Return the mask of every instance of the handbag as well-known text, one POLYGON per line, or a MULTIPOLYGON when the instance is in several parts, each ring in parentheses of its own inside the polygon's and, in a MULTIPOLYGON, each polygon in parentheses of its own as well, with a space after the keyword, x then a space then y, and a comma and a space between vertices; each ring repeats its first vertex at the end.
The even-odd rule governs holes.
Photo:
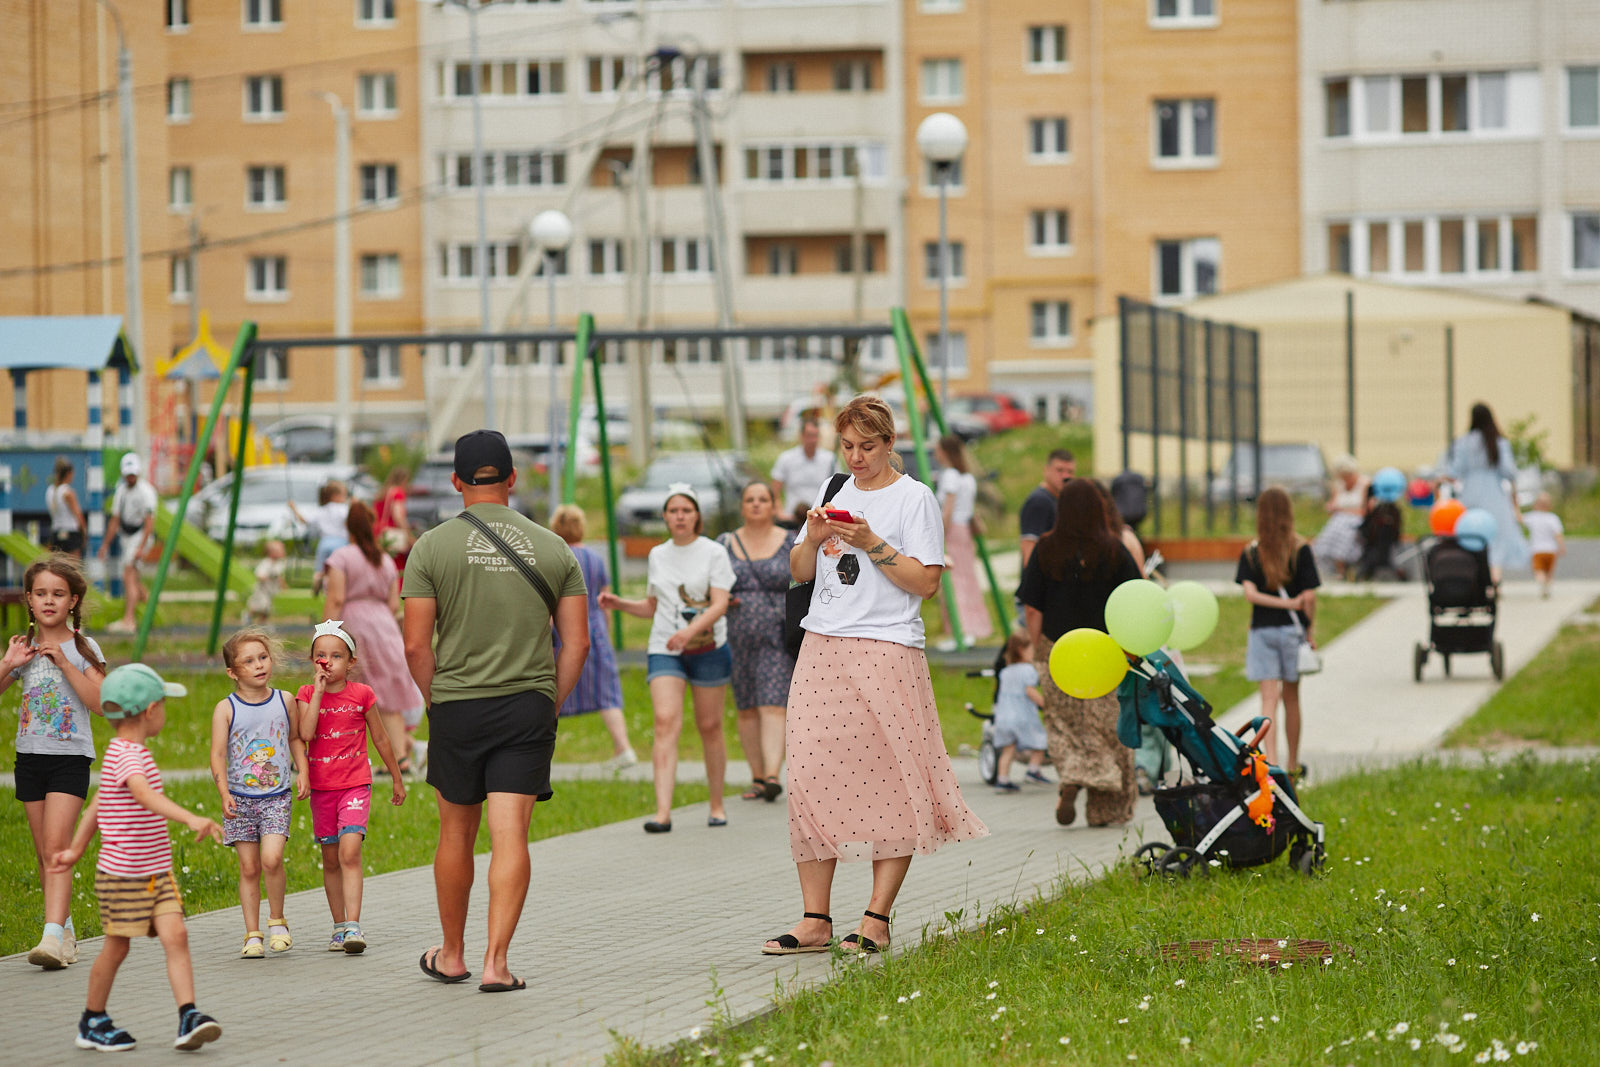
MULTIPOLYGON (((1323 666, 1320 654, 1310 643, 1300 622, 1298 612, 1290 610, 1289 614, 1292 624, 1296 630, 1300 641, 1297 652, 1297 670, 1300 675, 1313 674, 1320 672, 1323 666)), ((1289 596, 1281 585, 1277 592, 1287 600, 1289 596)))
MULTIPOLYGON (((790 656, 797 656, 804 639, 805 631, 801 624, 809 610, 815 585, 815 579, 792 584, 786 594, 784 637, 785 648, 790 656)), ((830 502, 849 477, 849 473, 837 473, 830 478, 821 502, 822 507, 830 502)))

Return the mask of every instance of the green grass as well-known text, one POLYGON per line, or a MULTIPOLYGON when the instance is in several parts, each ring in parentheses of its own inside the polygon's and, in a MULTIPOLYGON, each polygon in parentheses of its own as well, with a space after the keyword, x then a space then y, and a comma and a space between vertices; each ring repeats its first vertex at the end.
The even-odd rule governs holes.
POLYGON ((1445 743, 1452 746, 1491 746, 1522 741, 1561 746, 1600 745, 1600 627, 1577 625, 1563 627, 1554 640, 1486 702, 1474 715, 1451 732, 1445 743))
MULTIPOLYGON (((33 848, 22 805, 15 802, 13 790, 0 790, 0 955, 24 951, 36 942, 42 917, 33 848)), ((405 804, 397 809, 387 803, 387 787, 380 781, 375 786, 376 795, 364 857, 368 876, 431 864, 437 836, 437 810, 432 789, 422 782, 411 785, 405 804)), ((554 800, 536 805, 530 829, 530 842, 654 813, 654 798, 650 782, 557 782, 554 800)), ((182 827, 173 826, 174 866, 189 915, 237 906, 238 869, 233 850, 208 841, 196 844, 182 827)), ((286 863, 289 892, 321 887, 320 852, 311 834, 308 804, 297 801, 286 863)), ((72 917, 81 938, 101 932, 92 883, 98 838, 77 865, 72 917)), ((190 809, 220 820, 220 801, 210 781, 171 782, 166 794, 190 809)), ((328 916, 321 906, 288 916, 301 934, 320 930, 328 916)), ((704 785, 679 785, 679 804, 702 802, 707 794, 704 785)), ((157 738, 152 747, 159 763, 168 763, 165 740, 157 738)), ((476 852, 488 851, 487 828, 480 830, 476 852)))
POLYGON ((1327 875, 1307 880, 1283 863, 1185 881, 1142 878, 1124 864, 1092 884, 1063 885, 1055 899, 1022 909, 986 907, 978 930, 940 937, 920 951, 888 956, 874 967, 840 959, 828 985, 779 1000, 776 1011, 741 1027, 717 1029, 664 1054, 623 1047, 612 1056, 615 1064, 761 1063, 769 1056, 785 1064, 1162 1063, 1232 1064, 1463 1063, 1501 1041, 1513 1059, 1519 1041, 1538 1042, 1530 1063, 1588 1063, 1600 1045, 1600 982, 1592 896, 1579 888, 1600 881, 1595 770, 1591 765, 1541 766, 1528 759, 1498 771, 1444 768, 1428 763, 1333 782, 1307 795, 1308 809, 1330 825, 1327 875), (1352 954, 1270 970, 1231 960, 1164 962, 1159 946, 1197 938, 1314 938, 1347 946, 1352 954), (1440 1036, 1458 1034, 1466 1055, 1450 1056, 1440 1036))

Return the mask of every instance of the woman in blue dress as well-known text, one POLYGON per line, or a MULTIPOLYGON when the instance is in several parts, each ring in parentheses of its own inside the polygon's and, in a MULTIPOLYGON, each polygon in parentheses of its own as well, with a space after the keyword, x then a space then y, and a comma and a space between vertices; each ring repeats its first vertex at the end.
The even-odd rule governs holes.
POLYGON ((1511 446, 1500 432, 1490 408, 1486 404, 1478 403, 1471 408, 1468 432, 1455 440, 1448 451, 1444 472, 1458 483, 1458 497, 1468 509, 1482 508, 1495 517, 1497 532, 1489 546, 1489 559, 1496 582, 1503 568, 1525 568, 1530 562, 1529 549, 1521 531, 1515 499, 1516 468, 1511 446))
MULTIPOLYGON (((582 510, 572 505, 561 505, 553 514, 550 528, 567 542, 579 563, 588 592, 590 651, 578 681, 559 713, 561 717, 598 712, 612 739, 615 753, 606 766, 616 771, 637 763, 637 758, 629 742, 623 713, 620 680, 605 613, 598 606, 599 595, 610 588, 605 562, 599 554, 584 546, 585 518, 582 510)), ((559 635, 554 638, 555 649, 560 650, 559 635)))

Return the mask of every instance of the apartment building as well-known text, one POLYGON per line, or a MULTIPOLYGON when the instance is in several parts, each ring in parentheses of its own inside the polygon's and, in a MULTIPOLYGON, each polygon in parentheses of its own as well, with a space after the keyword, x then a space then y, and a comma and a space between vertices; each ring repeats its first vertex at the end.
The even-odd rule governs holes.
POLYGON ((1333 271, 1392 281, 1465 288, 1516 297, 1534 295, 1600 315, 1600 18, 1591 0, 1351 0, 1301 0, 1301 98, 1304 270, 1333 271))
POLYGON ((1087 332, 1094 317, 1114 312, 1118 295, 1170 302, 1288 277, 1299 270, 1298 114, 1295 103, 1296 15, 1293 6, 1270 0, 1013 0, 905 0, 907 113, 905 149, 918 177, 910 187, 906 230, 913 260, 907 303, 930 361, 937 361, 937 189, 933 172, 918 156, 913 134, 924 116, 947 110, 964 121, 971 141, 952 183, 949 199, 951 375, 956 390, 1010 390, 1042 418, 1085 414, 1093 401, 1087 332))
MULTIPOLYGON (((422 5, 422 159, 436 194, 424 209, 426 321, 435 330, 478 327, 481 279, 488 277, 491 329, 544 329, 550 281, 528 227, 540 211, 559 209, 572 220, 574 239, 554 264, 555 319, 569 328, 579 311, 593 312, 602 328, 709 327, 720 321, 716 256, 726 266, 729 321, 741 325, 885 322, 889 308, 901 302, 903 145, 898 5, 890 0, 710 0, 692 5, 553 0, 488 6, 473 16, 454 4, 422 5), (697 99, 704 99, 713 176, 707 174, 694 115, 697 99), (473 96, 481 109, 483 158, 473 166, 473 96), (485 201, 486 256, 476 256, 479 181, 485 201), (479 63, 470 62, 470 17, 478 22, 479 63)), ((832 376, 839 345, 802 346, 768 342, 739 348, 749 413, 770 417, 832 376)), ((708 418, 722 415, 723 366, 711 345, 668 341, 651 345, 647 390, 653 405, 708 418)), ((515 433, 542 432, 547 420, 547 354, 532 345, 497 353, 498 423, 515 433)), ((463 425, 482 416, 481 377, 457 350, 444 349, 432 372, 433 408, 463 425)), ((607 352, 608 388, 619 400, 638 384, 622 361, 633 353, 607 352)), ((892 364, 886 346, 865 354, 868 368, 892 364)))

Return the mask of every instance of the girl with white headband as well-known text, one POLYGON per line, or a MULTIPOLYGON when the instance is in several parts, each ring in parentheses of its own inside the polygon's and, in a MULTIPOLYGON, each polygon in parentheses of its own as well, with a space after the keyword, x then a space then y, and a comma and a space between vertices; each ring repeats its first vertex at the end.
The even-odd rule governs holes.
POLYGON ((327 951, 358 955, 368 946, 360 926, 362 890, 362 845, 367 829, 370 808, 372 775, 366 749, 369 735, 392 779, 391 804, 402 805, 406 795, 402 774, 376 709, 376 695, 370 687, 349 679, 356 662, 356 643, 339 620, 326 620, 315 627, 311 651, 315 674, 313 683, 301 687, 297 695, 296 720, 300 736, 307 744, 314 835, 322 850, 324 887, 335 927, 327 951))

